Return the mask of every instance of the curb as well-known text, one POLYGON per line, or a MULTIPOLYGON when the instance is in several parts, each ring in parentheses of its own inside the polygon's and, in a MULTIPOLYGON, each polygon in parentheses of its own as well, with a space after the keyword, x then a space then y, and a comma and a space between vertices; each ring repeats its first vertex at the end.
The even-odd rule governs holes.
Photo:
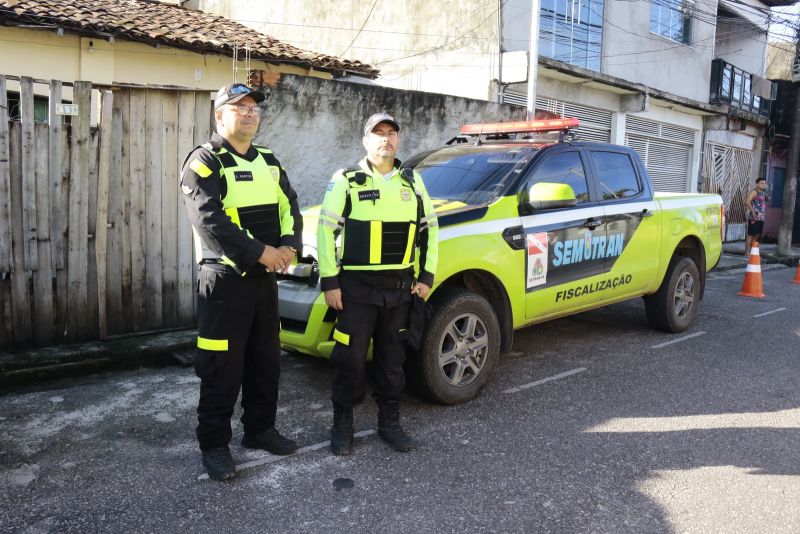
MULTIPOLYGON (((761 265, 776 264, 782 264, 791 267, 797 267, 800 256, 784 256, 769 252, 760 251, 761 265)), ((736 263, 730 263, 725 265, 721 265, 723 259, 714 267, 713 272, 727 271, 746 268, 748 262, 747 258, 738 254, 733 254, 724 252, 723 257, 730 261, 736 260, 736 263)))
POLYGON ((769 252, 760 254, 764 260, 763 263, 779 263, 785 265, 789 267, 795 267, 798 265, 798 261, 800 261, 800 256, 787 256, 776 254, 769 252))
POLYGON ((126 336, 83 344, 48 347, 10 353, 0 353, 0 393, 6 393, 11 387, 25 385, 41 381, 80 376, 115 369, 131 369, 145 366, 160 367, 176 364, 175 353, 191 349, 195 343, 197 331, 193 329, 149 334, 126 336))

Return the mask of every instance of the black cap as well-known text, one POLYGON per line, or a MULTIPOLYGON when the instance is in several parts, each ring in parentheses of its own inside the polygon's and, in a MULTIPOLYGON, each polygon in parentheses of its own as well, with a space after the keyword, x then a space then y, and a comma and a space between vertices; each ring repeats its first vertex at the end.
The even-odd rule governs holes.
POLYGON ((379 124, 385 122, 391 124, 399 133, 400 127, 396 120, 392 116, 384 112, 380 112, 382 113, 377 113, 369 117, 365 124, 364 129, 364 134, 365 136, 372 132, 373 129, 379 124))
POLYGON ((266 99, 264 94, 249 87, 244 84, 238 83, 234 83, 223 86, 219 89, 214 100, 214 108, 215 110, 225 104, 233 104, 247 96, 251 96, 258 104, 266 99))

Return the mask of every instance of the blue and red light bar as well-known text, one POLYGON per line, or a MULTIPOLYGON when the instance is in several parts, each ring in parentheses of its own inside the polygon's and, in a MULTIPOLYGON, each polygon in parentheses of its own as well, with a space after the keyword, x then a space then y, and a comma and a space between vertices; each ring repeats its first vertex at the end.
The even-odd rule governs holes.
POLYGON ((475 124, 465 125, 460 128, 460 135, 480 135, 521 133, 548 132, 566 130, 579 127, 579 120, 576 118, 564 118, 562 119, 555 119, 498 123, 475 124))

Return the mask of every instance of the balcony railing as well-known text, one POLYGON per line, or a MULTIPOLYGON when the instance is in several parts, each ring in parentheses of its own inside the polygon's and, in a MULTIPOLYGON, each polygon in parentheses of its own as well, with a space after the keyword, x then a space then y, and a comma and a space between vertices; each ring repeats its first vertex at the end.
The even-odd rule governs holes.
POLYGON ((713 104, 726 104, 746 111, 764 116, 769 116, 771 107, 771 101, 775 99, 777 91, 777 85, 770 81, 753 75, 721 59, 717 58, 712 61, 710 92, 709 102, 713 104), (754 87, 761 84, 768 84, 769 97, 763 96, 765 92, 759 87, 754 87))

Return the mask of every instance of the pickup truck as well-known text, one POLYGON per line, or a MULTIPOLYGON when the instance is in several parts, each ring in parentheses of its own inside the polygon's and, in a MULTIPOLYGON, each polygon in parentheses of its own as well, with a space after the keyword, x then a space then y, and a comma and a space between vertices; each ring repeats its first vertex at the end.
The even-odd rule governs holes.
MULTIPOLYGON (((435 284, 428 298, 430 316, 418 350, 409 352, 407 367, 410 384, 437 403, 452 404, 473 399, 487 382, 501 354, 511 349, 514 331, 541 322, 643 296, 649 325, 665 332, 682 332, 693 324, 703 295, 706 275, 716 264, 721 256, 724 210, 720 195, 655 192, 639 155, 631 148, 610 144, 576 141, 570 130, 578 125, 575 119, 463 126, 460 135, 445 146, 416 155, 404 164, 420 172, 439 218, 439 262, 435 284)), ((315 261, 318 206, 304 210, 306 258, 278 282, 283 348, 320 357, 328 356, 335 342, 331 338, 336 317, 320 293, 315 261)))

